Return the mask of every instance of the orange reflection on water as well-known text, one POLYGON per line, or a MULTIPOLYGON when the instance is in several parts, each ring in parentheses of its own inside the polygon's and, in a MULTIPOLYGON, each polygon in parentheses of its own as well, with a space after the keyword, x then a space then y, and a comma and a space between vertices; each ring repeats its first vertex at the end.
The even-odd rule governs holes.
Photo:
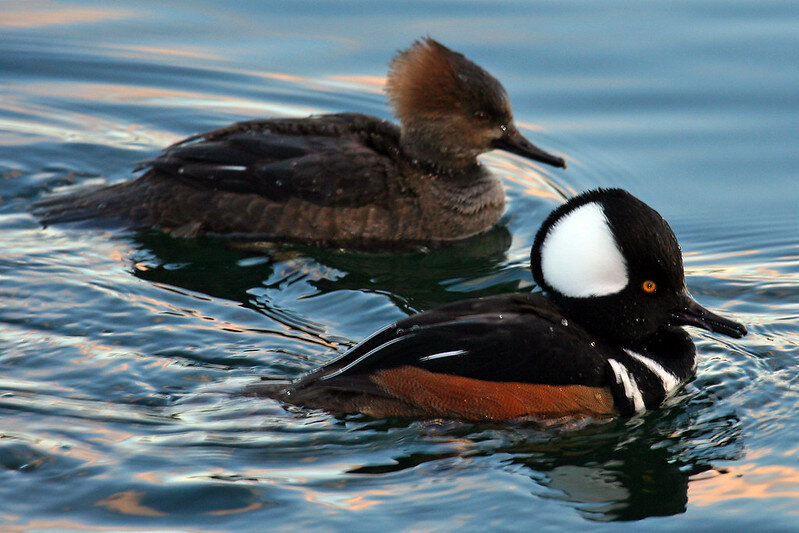
POLYGON ((127 515, 144 516, 155 517, 166 516, 166 513, 142 504, 141 501, 146 492, 141 491, 128 490, 113 494, 108 497, 97 502, 95 506, 104 507, 115 512, 127 515))
MULTIPOLYGON (((195 103, 208 101, 238 104, 242 107, 250 107, 250 101, 231 97, 226 97, 193 91, 121 84, 72 81, 59 81, 57 82, 39 82, 32 84, 14 86, 27 96, 45 96, 59 98, 69 98, 84 101, 102 102, 147 103, 153 102, 159 104, 169 100, 195 103)), ((12 111, 32 113, 30 105, 26 100, 25 107, 14 107, 4 101, 3 107, 12 111)), ((52 109, 45 109, 41 111, 52 117, 52 109)))
MULTIPOLYGON (((164 56, 217 61, 225 60, 225 57, 219 55, 206 52, 202 52, 195 49, 177 48, 170 48, 138 45, 136 46, 128 46, 122 47, 122 50, 133 52, 133 54, 129 54, 130 57, 139 57, 148 58, 164 56)), ((126 57, 122 54, 114 54, 120 57, 126 57)))
POLYGON ((227 515, 244 513, 256 510, 264 507, 266 505, 261 502, 254 502, 246 506, 233 509, 224 509, 220 510, 210 511, 204 514, 211 516, 222 516, 227 515))
POLYGON ((326 78, 333 81, 342 82, 347 85, 361 90, 365 92, 382 95, 386 81, 386 77, 382 76, 357 75, 343 76, 332 75, 334 76, 327 76, 326 78))
MULTIPOLYGON (((94 449, 84 446, 72 446, 68 447, 64 446, 62 442, 54 442, 45 450, 53 457, 57 457, 62 456, 76 459, 82 462, 84 467, 102 464, 106 465, 110 464, 109 457, 94 449)), ((108 479, 108 474, 95 475, 95 479, 108 479)))
POLYGON ((551 180, 542 172, 532 166, 518 156, 509 155, 504 153, 488 153, 480 157, 490 166, 493 172, 502 178, 504 182, 517 185, 528 196, 549 200, 553 200, 560 203, 565 199, 564 194, 569 195, 575 194, 571 187, 562 187, 551 180))
POLYGON ((46 26, 63 26, 71 24, 77 24, 94 23, 130 19, 136 15, 135 10, 105 7, 101 8, 70 7, 61 3, 42 1, 34 2, 30 1, 13 4, 4 4, 3 15, 0 19, 0 28, 38 28, 46 26))
POLYGON ((58 81, 15 86, 15 90, 26 95, 26 99, 17 103, 12 94, 2 100, 1 108, 26 118, 0 120, 2 142, 7 145, 30 143, 26 135, 36 135, 71 142, 83 142, 127 148, 149 149, 153 147, 163 147, 179 139, 175 134, 146 127, 140 124, 122 124, 118 121, 87 113, 62 111, 55 113, 53 109, 35 106, 32 102, 34 96, 45 96, 59 99, 130 104, 149 107, 182 108, 198 109, 203 108, 221 108, 248 117, 271 116, 304 116, 320 112, 320 109, 296 104, 289 105, 267 101, 263 102, 223 95, 182 90, 118 84, 58 81))
MULTIPOLYGON (((799 469, 780 465, 769 465, 761 466, 753 463, 731 466, 724 474, 705 479, 693 479, 689 485, 689 503, 700 506, 707 506, 734 499, 761 499, 790 498, 799 502, 799 469)), ((798 506, 795 514, 799 514, 798 506)))
POLYGON ((793 256, 785 256, 772 260, 757 260, 754 256, 764 255, 769 252, 759 249, 753 249, 714 254, 706 254, 700 251, 685 253, 684 258, 688 276, 708 276, 716 279, 728 281, 732 284, 745 285, 763 290, 787 290, 786 298, 779 300, 777 304, 764 304, 768 308, 776 310, 796 309, 796 303, 791 288, 796 286, 799 281, 799 274, 796 269, 799 265, 799 257, 793 256), (747 262, 733 260, 747 258, 747 262), (719 260, 728 261, 721 263, 715 263, 719 260))
POLYGON ((522 129, 535 132, 545 131, 546 128, 532 123, 520 121, 514 121, 519 129, 522 129))
POLYGON ((87 439, 90 442, 107 446, 124 442, 135 437, 134 433, 110 429, 105 426, 100 427, 93 427, 91 431, 91 437, 87 439))
MULTIPOLYGON (((111 531, 115 532, 122 531, 142 532, 142 526, 125 526, 117 525, 109 526, 93 525, 82 522, 63 519, 59 520, 34 519, 32 521, 20 524, 15 524, 3 523, 3 533, 18 533, 34 531, 111 531)), ((218 529, 207 530, 191 527, 187 527, 181 526, 180 531, 192 532, 219 531, 218 529)), ((0 515, 1 518, 8 515, 0 515)))
MULTIPOLYGON (((303 500, 312 504, 320 504, 327 508, 360 511, 384 504, 397 494, 396 490, 386 489, 362 489, 348 490, 346 482, 342 476, 352 469, 353 465, 346 463, 332 463, 328 464, 291 468, 286 466, 277 471, 270 468, 248 468, 239 473, 245 478, 258 480, 262 483, 277 484, 286 489, 298 491, 303 500)), ((321 458, 308 457, 312 462, 321 458)))
POLYGON ((319 491, 301 487, 297 487, 303 495, 303 499, 308 502, 314 504, 321 504, 325 506, 339 509, 343 508, 352 511, 361 511, 386 503, 386 498, 396 497, 396 492, 384 489, 371 489, 359 491, 358 495, 344 495, 319 491))
POLYGON ((121 127, 119 122, 92 114, 73 111, 58 111, 33 104, 30 96, 43 95, 58 98, 71 98, 96 101, 110 101, 113 97, 114 91, 106 92, 96 84, 82 83, 41 83, 15 86, 15 89, 26 94, 26 100, 19 100, 10 95, 3 98, 0 107, 23 118, 14 119, 8 118, 0 119, 0 142, 6 145, 27 144, 31 142, 29 136, 33 135, 70 142, 84 142, 103 145, 124 147, 130 149, 148 149, 153 146, 161 146, 173 142, 178 137, 168 132, 150 129, 137 124, 131 124, 121 127))
POLYGON ((702 261, 711 261, 726 260, 732 258, 737 258, 745 256, 758 254, 762 250, 736 250, 736 251, 717 253, 704 253, 700 251, 691 251, 683 253, 684 263, 702 261))
POLYGON ((262 73, 250 71, 242 71, 248 74, 286 82, 302 84, 306 79, 298 75, 291 74, 285 73, 262 73))
POLYGON ((137 472, 132 475, 133 479, 143 481, 143 482, 155 485, 163 484, 164 482, 162 473, 155 471, 144 471, 142 472, 137 472))

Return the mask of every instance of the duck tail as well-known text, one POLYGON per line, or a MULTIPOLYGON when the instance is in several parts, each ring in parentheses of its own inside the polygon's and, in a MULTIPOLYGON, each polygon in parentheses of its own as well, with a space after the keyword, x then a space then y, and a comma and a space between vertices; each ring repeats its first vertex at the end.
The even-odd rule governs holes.
POLYGON ((108 186, 100 186, 69 193, 59 194, 47 197, 34 203, 32 213, 45 225, 82 221, 103 216, 122 216, 124 210, 124 195, 120 189, 123 184, 108 186))

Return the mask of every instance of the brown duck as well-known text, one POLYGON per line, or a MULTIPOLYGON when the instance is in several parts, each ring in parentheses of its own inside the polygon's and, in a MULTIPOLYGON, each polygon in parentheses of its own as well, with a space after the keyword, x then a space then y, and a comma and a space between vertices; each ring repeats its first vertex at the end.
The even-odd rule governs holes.
POLYGON ((365 114, 345 113, 296 118, 252 120, 192 136, 167 148, 161 155, 142 164, 143 175, 132 181, 49 198, 37 203, 36 213, 48 224, 100 217, 119 218, 132 227, 157 227, 182 237, 209 235, 256 240, 282 240, 361 246, 379 243, 432 243, 460 239, 484 232, 497 222, 505 207, 502 183, 478 162, 477 155, 496 148, 565 169, 565 160, 542 151, 523 137, 514 124, 508 95, 500 83, 478 65, 428 37, 397 54, 390 65, 386 89, 400 126, 365 114))

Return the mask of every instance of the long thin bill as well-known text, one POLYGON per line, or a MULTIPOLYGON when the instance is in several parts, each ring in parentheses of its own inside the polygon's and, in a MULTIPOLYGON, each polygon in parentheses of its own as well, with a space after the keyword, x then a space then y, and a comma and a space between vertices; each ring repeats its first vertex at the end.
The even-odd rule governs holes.
POLYGON ((535 146, 524 137, 515 126, 509 125, 502 137, 493 141, 492 146, 527 158, 561 168, 566 168, 566 163, 564 159, 548 153, 535 146))
POLYGON ((747 331, 744 325, 722 317, 710 311, 699 304, 690 297, 686 296, 684 305, 671 313, 674 320, 674 325, 687 325, 699 327, 706 330, 722 334, 734 338, 740 338, 746 335, 747 331))

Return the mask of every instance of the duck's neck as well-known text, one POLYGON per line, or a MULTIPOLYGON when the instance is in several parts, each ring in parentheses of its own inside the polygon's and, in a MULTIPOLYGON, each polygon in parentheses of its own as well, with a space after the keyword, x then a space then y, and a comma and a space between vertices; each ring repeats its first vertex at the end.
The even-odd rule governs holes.
POLYGON ((454 138, 446 133, 442 128, 432 125, 428 122, 402 123, 400 141, 403 152, 408 156, 426 166, 430 166, 442 170, 446 174, 457 175, 478 165, 477 156, 481 152, 464 145, 463 139, 454 138))

